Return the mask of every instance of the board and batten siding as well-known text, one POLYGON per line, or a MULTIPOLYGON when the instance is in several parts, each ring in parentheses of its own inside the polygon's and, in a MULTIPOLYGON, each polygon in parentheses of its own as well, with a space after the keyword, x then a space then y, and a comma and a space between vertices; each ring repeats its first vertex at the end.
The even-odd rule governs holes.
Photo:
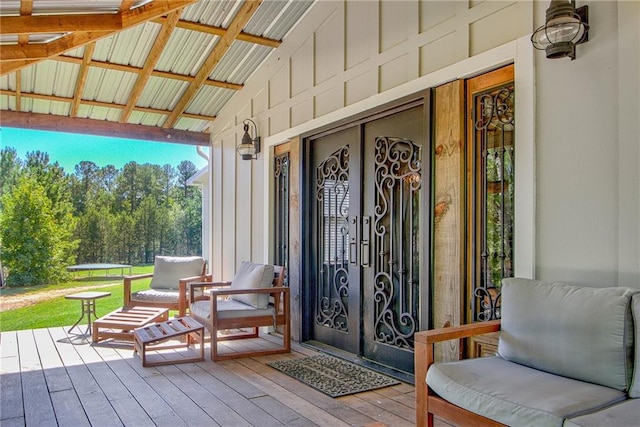
POLYGON ((446 70, 463 60, 468 62, 465 73, 479 72, 509 61, 508 54, 487 65, 481 62, 474 64, 471 58, 529 34, 533 27, 533 5, 529 2, 507 1, 354 1, 318 1, 281 45, 217 117, 211 128, 213 152, 213 189, 223 194, 213 195, 213 265, 220 265, 213 272, 215 279, 230 279, 242 260, 269 261, 271 222, 270 218, 272 145, 285 142, 293 137, 429 87, 460 77, 457 71, 446 70), (234 153, 242 135, 242 120, 251 117, 258 125, 264 145, 257 161, 243 161, 234 153), (431 77, 412 85, 426 76, 431 77))

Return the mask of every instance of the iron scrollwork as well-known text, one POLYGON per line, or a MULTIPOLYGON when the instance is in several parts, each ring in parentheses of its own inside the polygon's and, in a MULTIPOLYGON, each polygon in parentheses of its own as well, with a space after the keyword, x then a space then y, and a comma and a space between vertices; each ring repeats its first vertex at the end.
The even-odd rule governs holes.
MULTIPOLYGON (((288 268, 289 254, 288 242, 289 237, 289 152, 274 157, 274 173, 275 189, 274 193, 275 197, 274 203, 275 207, 275 264, 285 266, 285 272, 288 268)), ((288 275, 286 273, 284 285, 288 287, 288 275)))
POLYGON ((420 250, 419 233, 419 192, 421 185, 421 176, 420 147, 410 140, 388 137, 375 137, 375 183, 374 244, 375 257, 374 262, 374 321, 375 341, 405 349, 413 349, 413 336, 418 326, 419 259, 420 250))
POLYGON ((473 306, 474 320, 480 321, 501 318, 501 279, 513 276, 513 236, 514 202, 514 157, 515 99, 514 86, 511 84, 477 96, 475 102, 474 121, 476 132, 477 144, 481 144, 481 208, 480 213, 482 237, 480 257, 481 261, 481 273, 473 291, 473 306))
POLYGON ((348 225, 349 203, 349 146, 344 146, 324 160, 317 168, 316 173, 317 231, 320 244, 318 250, 317 266, 318 270, 318 279, 315 320, 317 324, 332 328, 341 331, 348 331, 349 263, 348 247, 349 233, 348 225))

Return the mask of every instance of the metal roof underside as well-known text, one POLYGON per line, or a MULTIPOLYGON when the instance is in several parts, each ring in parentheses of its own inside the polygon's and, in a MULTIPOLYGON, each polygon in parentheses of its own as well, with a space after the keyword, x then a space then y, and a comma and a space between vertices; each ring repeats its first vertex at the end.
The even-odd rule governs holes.
POLYGON ((211 121, 281 42, 311 5, 312 0, 0 0, 0 108, 7 123, 13 112, 60 116, 201 133, 207 132, 211 121))

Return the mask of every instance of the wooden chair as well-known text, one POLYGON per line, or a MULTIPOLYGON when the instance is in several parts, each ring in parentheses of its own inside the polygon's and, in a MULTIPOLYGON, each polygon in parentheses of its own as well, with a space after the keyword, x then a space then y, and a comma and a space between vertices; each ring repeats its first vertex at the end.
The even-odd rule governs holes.
POLYGON ((290 352, 291 347, 290 328, 290 295, 288 287, 283 287, 284 277, 284 267, 243 262, 232 282, 218 282, 190 285, 190 308, 189 315, 201 323, 209 330, 211 337, 211 360, 215 361, 243 357, 251 357, 290 352), (217 351, 219 341, 252 338, 258 338, 258 328, 264 326, 283 327, 283 342, 282 347, 221 354, 217 351), (242 331, 221 336, 220 331, 242 329, 250 329, 250 332, 242 331), (207 288, 211 290, 208 297, 197 296, 207 288))
POLYGON ((156 256, 153 273, 124 277, 124 307, 141 306, 166 308, 178 311, 180 317, 185 316, 188 305, 187 296, 188 298, 187 284, 191 282, 202 282, 211 280, 211 276, 206 274, 206 260, 201 257, 178 257, 156 256), (132 293, 132 282, 146 278, 152 278, 149 289, 132 293))
POLYGON ((429 368, 434 362, 435 343, 451 340, 458 340, 478 335, 500 331, 501 320, 486 321, 452 327, 418 332, 414 334, 415 353, 414 351, 415 370, 416 416, 416 426, 422 427, 426 426, 430 427, 434 426, 434 416, 441 418, 447 423, 454 425, 485 426, 501 426, 503 425, 452 404, 441 398, 430 389, 426 383, 426 375, 429 368))

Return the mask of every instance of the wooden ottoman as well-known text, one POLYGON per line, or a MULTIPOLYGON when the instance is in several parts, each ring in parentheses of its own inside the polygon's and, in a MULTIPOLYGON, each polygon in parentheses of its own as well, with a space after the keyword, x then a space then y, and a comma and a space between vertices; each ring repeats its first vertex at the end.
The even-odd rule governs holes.
POLYGON ((168 319, 168 309, 164 308, 148 307, 124 307, 116 310, 94 321, 93 326, 92 340, 95 344, 101 340, 111 338, 129 341, 133 341, 133 331, 148 324, 153 322, 164 321, 168 319))
POLYGON ((143 367, 202 361, 204 360, 204 326, 197 321, 190 317, 180 317, 157 323, 134 330, 134 355, 137 351, 141 356, 143 367), (157 350, 165 348, 161 344, 169 339, 183 336, 186 340, 186 348, 190 347, 191 339, 193 338, 200 343, 200 348, 199 355, 194 357, 165 359, 157 362, 147 362, 147 350, 157 350))

